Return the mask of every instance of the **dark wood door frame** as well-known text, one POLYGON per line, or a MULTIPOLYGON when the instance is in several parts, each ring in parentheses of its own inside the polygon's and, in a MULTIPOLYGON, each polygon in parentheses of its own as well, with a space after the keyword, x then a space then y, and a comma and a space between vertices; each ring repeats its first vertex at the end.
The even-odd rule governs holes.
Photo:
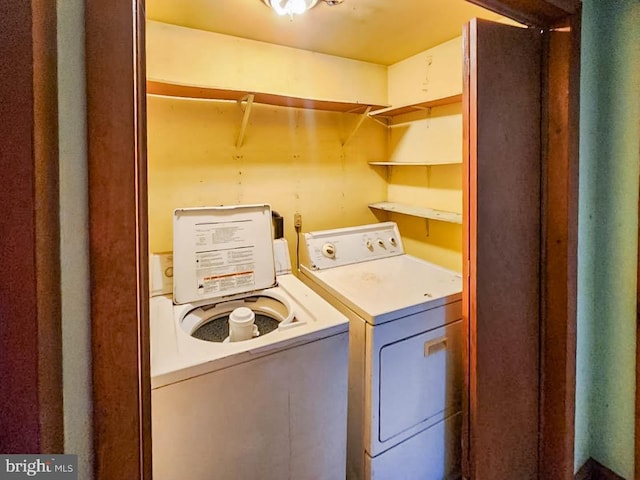
POLYGON ((0 167, 3 177, 0 200, 3 210, 0 220, 0 261, 2 273, 0 290, 0 452, 8 454, 62 453, 63 447, 62 367, 60 283, 58 138, 57 103, 56 2, 51 0, 0 0, 0 126, 0 167))
MULTIPOLYGON (((147 248, 144 65, 144 1, 114 2, 106 0, 88 0, 86 4, 86 54, 90 219, 91 294, 92 304, 92 347, 95 473, 100 480, 151 479, 148 309, 147 304, 147 248)), ((550 249, 545 262, 561 262, 567 279, 566 292, 553 304, 559 318, 553 320, 553 329, 560 332, 561 338, 550 338, 544 347, 553 360, 561 352, 561 365, 554 364, 553 371, 563 370, 562 376, 543 379, 542 405, 555 405, 558 400, 563 406, 561 416, 550 418, 543 413, 544 434, 541 445, 542 461, 555 465, 562 474, 552 478, 568 478, 569 465, 573 470, 573 418, 575 326, 575 238, 577 231, 577 153, 571 140, 561 156, 570 162, 561 179, 554 171, 553 181, 568 184, 567 211, 560 224, 568 243, 561 253, 550 249), (562 438, 552 439, 557 425, 563 425, 562 438)), ((472 0, 477 4, 528 24, 544 27, 568 23, 579 14, 579 2, 572 0, 472 0)), ((572 90, 568 121, 573 129, 576 124, 575 96, 578 92, 572 90)), ((572 39, 579 39, 579 31, 572 30, 572 39)), ((557 49, 550 48, 551 64, 557 49)))
MULTIPOLYGON (((474 270, 479 261, 471 241, 465 242, 465 281, 470 282, 463 296, 469 329, 469 344, 466 355, 469 368, 468 428, 464 436, 467 453, 465 470, 488 478, 513 476, 531 478, 532 464, 527 473, 503 470, 507 468, 524 468, 525 460, 509 467, 498 457, 491 463, 490 457, 497 452, 492 448, 507 437, 500 433, 487 449, 476 452, 473 446, 482 449, 481 433, 490 437, 499 423, 500 415, 490 422, 480 423, 481 429, 472 427, 480 416, 486 415, 506 398, 515 399, 518 393, 499 392, 498 386, 487 391, 485 384, 495 382, 493 369, 487 370, 486 365, 492 362, 493 351, 507 352, 525 338, 539 338, 539 360, 533 357, 517 382, 522 386, 538 381, 539 426, 529 431, 528 444, 534 446, 538 438, 539 478, 568 479, 573 477, 575 378, 577 203, 578 102, 579 38, 572 32, 579 32, 579 15, 575 15, 566 27, 558 30, 546 28, 540 34, 542 38, 540 105, 542 122, 530 126, 540 138, 540 152, 517 170, 522 171, 534 161, 540 165, 540 212, 539 271, 539 321, 533 326, 517 323, 524 330, 502 346, 492 345, 491 331, 502 331, 496 342, 505 342, 504 321, 486 331, 505 304, 509 304, 514 298, 492 299, 489 294, 500 281, 511 274, 511 268, 491 281, 492 289, 481 294, 492 305, 490 317, 477 321, 480 333, 475 331, 477 296, 485 282, 474 284, 476 278, 489 275, 499 262, 485 264, 483 272, 474 270), (503 464, 501 473, 495 471, 499 462, 503 464), (492 464, 493 471, 487 471, 487 461, 492 464)), ((482 142, 472 134, 480 127, 475 120, 474 98, 480 98, 475 79, 477 65, 473 61, 465 65, 465 109, 468 121, 464 122, 465 158, 478 157, 478 149, 492 133, 485 131, 482 142)), ((472 188, 465 188, 465 231, 480 243, 478 235, 478 213, 469 202, 469 195, 480 199, 487 213, 501 190, 501 181, 488 188, 489 197, 472 188)), ((502 91, 495 92, 495 85, 510 80, 506 74, 490 82, 485 79, 482 99, 496 95, 501 98, 514 91, 505 86, 502 91)), ((501 25, 483 27, 484 34, 496 37, 488 43, 494 48, 503 43, 508 44, 508 30, 501 25)), ((473 168, 467 168, 465 184, 473 188, 479 180, 473 168)), ((484 157, 499 161, 498 145, 492 143, 484 157)), ((523 267, 526 255, 532 253, 530 248, 522 252, 512 266, 523 267)), ((507 175, 508 168, 525 158, 520 154, 501 169, 507 175)), ((491 48, 483 60, 483 65, 490 64, 501 55, 491 55, 491 48)), ((519 345, 517 352, 518 362, 524 362, 525 345, 519 345)), ((465 31, 466 52, 477 51, 469 42, 469 31, 465 31)), ((491 105, 500 103, 485 100, 482 112, 485 116, 491 105)), ((517 143, 517 129, 508 136, 512 145, 517 143)), ((519 428, 519 443, 524 444, 525 428, 519 428)), ((501 111, 493 125, 498 125, 506 112, 501 111)), ((517 51, 520 46, 516 41, 507 51, 517 51)), ((525 402, 517 402, 511 414, 525 402)), ((495 178, 485 174, 484 183, 495 178)), ((484 221, 499 221, 489 215, 484 221)), ((517 82, 524 88, 526 77, 517 82)), ((509 369, 497 361, 496 367, 509 369)), ((535 451, 525 456, 535 459, 535 451)), ((533 96, 537 91, 530 88, 528 93, 533 96)), ((532 148, 521 148, 523 154, 532 148)), ((506 256, 509 243, 503 247, 506 256)), ((534 112, 524 118, 532 118, 534 112)), ((513 330, 513 322, 507 322, 513 330)))
POLYGON ((151 479, 150 383, 148 317, 148 293, 146 155, 146 103, 144 41, 144 1, 89 0, 85 5, 89 198, 90 252, 94 456, 95 478, 100 480, 151 479))
POLYGON ((544 85, 543 161, 543 205, 541 329, 541 383, 540 406, 541 429, 540 444, 540 478, 573 479, 574 469, 576 341, 577 329, 577 276, 579 99, 580 37, 580 13, 568 18, 569 22, 565 29, 545 32, 545 41, 547 52, 544 85))
POLYGON ((525 25, 543 28, 548 28, 555 25, 566 23, 567 18, 580 12, 581 6, 581 0, 470 0, 467 1, 515 20, 525 25))

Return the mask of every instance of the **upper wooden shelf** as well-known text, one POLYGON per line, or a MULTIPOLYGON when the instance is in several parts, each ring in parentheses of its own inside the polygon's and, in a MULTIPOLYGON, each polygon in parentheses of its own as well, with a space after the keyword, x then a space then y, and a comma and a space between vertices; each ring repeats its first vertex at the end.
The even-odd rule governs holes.
POLYGON ((428 101, 420 102, 412 104, 395 107, 391 107, 375 110, 368 114, 372 117, 376 117, 391 118, 400 115, 420 110, 425 110, 429 108, 462 102, 462 94, 452 96, 440 98, 428 101))
POLYGON ((166 96, 201 99, 241 101, 245 100, 249 95, 253 95, 253 102, 263 104, 287 107, 292 107, 348 113, 364 113, 369 110, 384 109, 385 105, 366 104, 354 102, 347 102, 324 100, 320 100, 241 90, 214 88, 183 84, 165 82, 153 80, 147 80, 147 93, 166 96))

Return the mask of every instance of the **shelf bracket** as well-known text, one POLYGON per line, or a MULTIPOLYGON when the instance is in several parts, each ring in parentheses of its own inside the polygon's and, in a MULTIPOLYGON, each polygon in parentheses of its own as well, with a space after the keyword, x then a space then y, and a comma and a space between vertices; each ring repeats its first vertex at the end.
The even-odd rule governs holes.
POLYGON ((239 133, 236 144, 236 148, 240 148, 243 143, 250 114, 252 105, 254 100, 254 94, 250 94, 238 101, 238 102, 242 109, 243 102, 246 102, 243 109, 243 116, 241 124, 239 133))
POLYGON ((426 237, 429 237, 430 235, 430 220, 429 218, 425 218, 425 229, 426 237))
POLYGON ((360 115, 357 122, 355 126, 347 138, 346 138, 342 144, 342 146, 344 146, 350 141, 362 124, 365 118, 367 118, 369 113, 372 109, 372 106, 367 106, 366 110, 361 114, 360 115))
POLYGON ((374 116, 370 116, 371 119, 383 126, 388 128, 390 125, 390 117, 374 116), (381 118, 384 118, 384 120, 381 120, 381 118))

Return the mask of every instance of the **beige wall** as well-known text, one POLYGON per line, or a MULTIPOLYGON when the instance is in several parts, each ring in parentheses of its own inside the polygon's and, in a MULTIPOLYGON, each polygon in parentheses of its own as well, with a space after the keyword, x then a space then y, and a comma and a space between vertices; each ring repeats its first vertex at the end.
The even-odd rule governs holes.
POLYGON ((86 124, 84 60, 84 2, 80 0, 59 0, 57 5, 58 57, 59 158, 60 166, 60 232, 62 331, 64 426, 64 452, 78 455, 78 478, 93 479, 92 444, 91 367, 89 278, 87 171, 86 144, 86 124))

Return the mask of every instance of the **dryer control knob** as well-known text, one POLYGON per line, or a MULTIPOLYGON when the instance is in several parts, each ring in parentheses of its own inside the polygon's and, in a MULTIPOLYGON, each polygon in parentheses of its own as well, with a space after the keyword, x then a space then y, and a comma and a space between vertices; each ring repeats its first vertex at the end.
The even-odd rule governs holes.
POLYGON ((389 239, 389 243, 393 246, 395 247, 397 243, 395 237, 390 237, 389 239))
POLYGON ((322 254, 326 257, 331 259, 335 258, 335 247, 333 244, 329 243, 325 243, 322 247, 322 254))
POLYGON ((386 248, 384 241, 382 239, 378 239, 377 242, 380 247, 385 248, 386 248))
POLYGON ((373 249, 373 245, 371 241, 369 240, 367 240, 365 245, 368 250, 372 251, 373 249))

